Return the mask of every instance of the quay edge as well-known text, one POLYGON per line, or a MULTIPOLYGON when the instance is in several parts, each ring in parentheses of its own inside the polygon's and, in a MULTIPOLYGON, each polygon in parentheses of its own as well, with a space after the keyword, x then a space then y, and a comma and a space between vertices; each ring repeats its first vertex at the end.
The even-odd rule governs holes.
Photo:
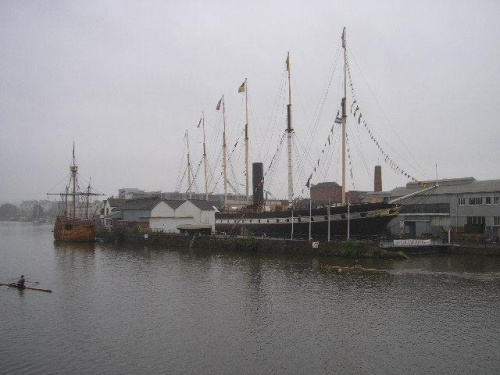
POLYGON ((211 251, 243 251, 259 253, 303 255, 322 255, 355 258, 380 258, 403 259, 409 258, 402 252, 382 249, 376 241, 347 241, 317 242, 317 247, 307 240, 296 240, 274 239, 255 237, 238 237, 207 235, 195 236, 189 236, 177 234, 152 233, 139 233, 109 232, 101 237, 101 241, 108 243, 141 244, 146 245, 165 246, 173 248, 188 248, 211 251))

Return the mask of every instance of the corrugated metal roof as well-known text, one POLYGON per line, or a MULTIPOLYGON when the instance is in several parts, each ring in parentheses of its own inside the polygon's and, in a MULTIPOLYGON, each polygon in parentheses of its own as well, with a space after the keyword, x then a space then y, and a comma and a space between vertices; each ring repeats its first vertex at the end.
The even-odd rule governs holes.
POLYGON ((113 198, 109 198, 108 201, 111 207, 119 207, 125 204, 126 200, 125 199, 113 198))
MULTIPOLYGON (((157 198, 143 198, 141 199, 134 199, 128 200, 118 209, 123 210, 149 210, 153 209, 156 205, 162 201, 161 199, 157 198)), ((196 200, 188 200, 192 203, 198 208, 203 211, 213 211, 214 209, 212 203, 204 200, 196 200)), ((162 200, 174 210, 183 204, 187 200, 162 200)))
POLYGON ((147 199, 135 199, 127 200, 124 205, 120 206, 120 210, 150 210, 156 206, 161 200, 162 199, 156 198, 149 198, 147 199))
POLYGON ((165 200, 163 201, 173 209, 175 210, 176 209, 186 201, 184 200, 165 200))
MULTIPOLYGON (((463 179, 437 180, 439 186, 433 190, 426 193, 426 195, 443 195, 452 194, 450 195, 465 194, 494 193, 500 193, 500 180, 488 180, 478 181, 472 178, 465 178, 463 179)), ((435 181, 412 183, 406 185, 406 187, 398 187, 386 193, 388 195, 392 197, 398 197, 413 193, 417 191, 433 185, 435 181)))
POLYGON ((213 202, 210 202, 205 200, 201 200, 191 199, 193 200, 188 200, 201 210, 204 211, 214 211, 213 204, 213 202))

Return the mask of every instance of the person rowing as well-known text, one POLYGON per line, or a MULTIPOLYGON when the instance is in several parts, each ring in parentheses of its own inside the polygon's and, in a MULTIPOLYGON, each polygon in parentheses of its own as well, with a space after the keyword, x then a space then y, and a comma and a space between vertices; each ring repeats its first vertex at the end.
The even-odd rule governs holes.
POLYGON ((20 279, 18 280, 17 285, 19 288, 23 288, 24 290, 25 286, 25 280, 24 275, 21 275, 20 279))

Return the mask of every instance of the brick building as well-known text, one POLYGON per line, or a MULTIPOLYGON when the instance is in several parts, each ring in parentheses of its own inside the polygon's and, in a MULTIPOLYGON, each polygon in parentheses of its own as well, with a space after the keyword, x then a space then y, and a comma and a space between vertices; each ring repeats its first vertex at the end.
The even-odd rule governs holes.
MULTIPOLYGON (((342 199, 342 187, 335 182, 323 182, 315 185, 311 185, 311 199, 315 205, 322 204, 328 204, 330 199, 330 204, 341 203, 342 199)), ((364 192, 354 191, 346 192, 346 199, 348 199, 350 203, 360 203, 364 192)))

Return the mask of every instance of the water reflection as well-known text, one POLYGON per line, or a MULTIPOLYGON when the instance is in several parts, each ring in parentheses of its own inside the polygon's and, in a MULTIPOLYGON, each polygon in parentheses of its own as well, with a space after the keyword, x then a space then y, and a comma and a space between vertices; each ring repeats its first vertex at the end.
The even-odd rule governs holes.
POLYGON ((21 298, 25 298, 24 297, 25 290, 24 289, 16 288, 14 289, 17 289, 18 293, 21 298))
POLYGON ((209 251, 148 246, 105 246, 101 244, 53 244, 50 230, 31 229, 27 226, 0 226, 1 250, 0 274, 22 269, 55 291, 51 294, 24 291, 27 295, 0 291, 4 329, 0 349, 3 368, 5 373, 73 373, 76 367, 82 373, 143 373, 291 374, 316 373, 371 374, 427 373, 452 374, 496 374, 500 368, 499 301, 500 258, 485 257, 437 256, 414 257, 406 261, 362 259, 362 266, 386 270, 381 273, 337 273, 324 266, 349 265, 353 260, 319 256, 315 257, 209 251))
POLYGON ((81 242, 83 243, 77 242, 64 242, 54 241, 54 249, 58 250, 79 251, 95 251, 96 245, 95 243, 91 242, 81 242))
POLYGON ((95 257, 96 253, 95 244, 91 243, 62 243, 54 242, 54 250, 57 267, 62 274, 68 274, 76 271, 86 273, 92 270, 95 265, 95 257))

